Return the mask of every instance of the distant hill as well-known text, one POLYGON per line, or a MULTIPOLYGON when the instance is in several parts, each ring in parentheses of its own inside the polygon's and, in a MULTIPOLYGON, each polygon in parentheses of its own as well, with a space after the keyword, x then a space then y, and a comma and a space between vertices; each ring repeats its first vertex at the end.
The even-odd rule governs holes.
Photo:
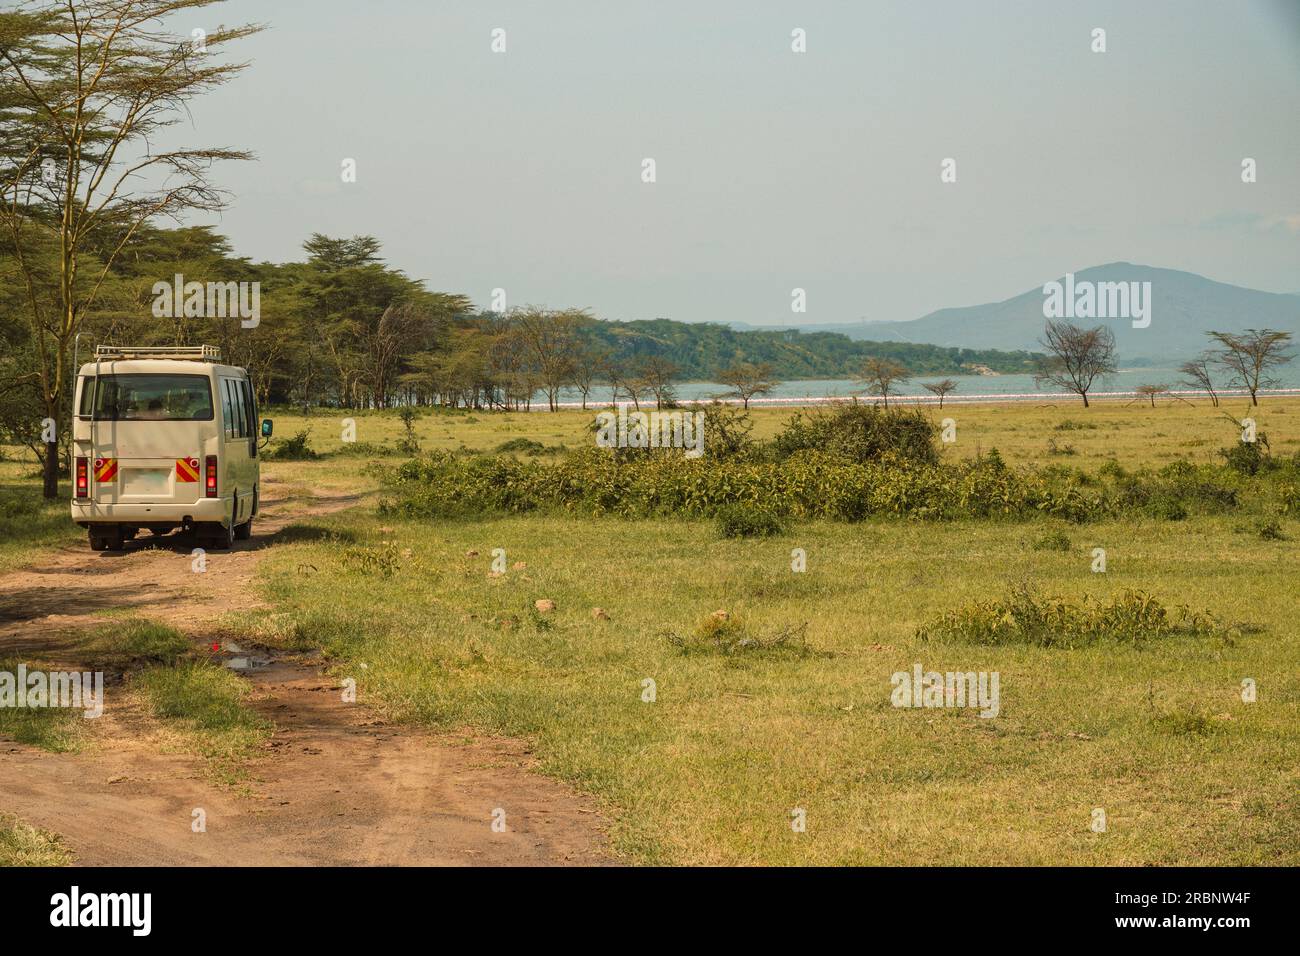
POLYGON ((740 362, 771 363, 776 376, 784 380, 854 378, 867 357, 891 358, 901 363, 917 376, 970 374, 969 366, 980 365, 1005 374, 1032 370, 1035 356, 1025 351, 976 350, 899 341, 879 342, 852 339, 839 333, 792 330, 738 330, 719 323, 688 323, 662 319, 627 321, 592 320, 583 330, 590 342, 614 353, 624 362, 634 363, 639 358, 658 354, 678 365, 680 380, 712 380, 720 369, 740 362))
MULTIPOLYGON (((1265 327, 1294 332, 1300 340, 1300 294, 1276 294, 1230 285, 1187 272, 1118 262, 1076 271, 1075 282, 1151 282, 1151 326, 1135 330, 1129 319, 1071 319, 1081 325, 1107 324, 1114 331, 1121 364, 1165 363, 1190 357, 1207 347, 1207 330, 1230 331, 1265 327)), ((1001 302, 940 310, 911 321, 846 323, 800 327, 804 330, 842 333, 854 339, 923 342, 941 346, 1007 350, 1042 350, 1039 341, 1044 324, 1042 285, 1001 302)))

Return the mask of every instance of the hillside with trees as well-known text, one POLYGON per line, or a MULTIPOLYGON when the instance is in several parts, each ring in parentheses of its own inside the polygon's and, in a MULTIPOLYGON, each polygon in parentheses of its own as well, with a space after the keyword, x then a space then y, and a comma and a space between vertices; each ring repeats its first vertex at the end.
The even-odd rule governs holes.
MULTIPOLYGON (((855 377, 868 357, 886 358, 904 364, 913 374, 958 374, 974 363, 1005 373, 1033 369, 1034 354, 856 341, 835 333, 804 334, 797 331, 737 331, 721 324, 655 320, 609 321, 580 310, 523 306, 502 314, 478 311, 466 296, 433 291, 384 262, 379 241, 371 237, 333 238, 315 234, 305 241, 303 262, 255 263, 236 256, 228 241, 208 227, 161 229, 146 224, 115 254, 101 286, 80 320, 83 354, 96 344, 171 345, 205 343, 219 346, 228 361, 251 368, 260 402, 381 408, 395 404, 447 404, 483 407, 529 407, 534 400, 554 403, 561 389, 575 388, 586 394, 618 388, 630 397, 669 398, 673 381, 717 380, 725 370, 754 365, 776 380, 855 377), (200 309, 175 309, 180 315, 155 316, 155 283, 172 284, 178 274, 185 283, 259 282, 261 311, 255 328, 242 327, 238 316, 209 317, 200 309)), ((29 300, 10 246, 0 248, 0 383, 5 397, 3 419, 11 433, 26 433, 43 417, 26 395, 41 365, 40 330, 31 321, 29 300)), ((54 252, 32 244, 26 267, 36 275, 58 276, 54 252)), ((88 264, 108 256, 91 239, 82 257, 88 264)))

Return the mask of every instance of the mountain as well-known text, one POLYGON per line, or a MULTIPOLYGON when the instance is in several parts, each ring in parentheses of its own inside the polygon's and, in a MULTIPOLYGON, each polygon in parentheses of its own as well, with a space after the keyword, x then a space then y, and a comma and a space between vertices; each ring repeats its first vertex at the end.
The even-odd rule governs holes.
MULTIPOLYGON (((1147 328, 1133 328, 1130 318, 1068 318, 1078 325, 1108 324, 1115 335, 1121 364, 1163 363, 1189 358, 1207 347, 1207 330, 1238 332, 1247 328, 1269 328, 1293 332, 1300 340, 1300 294, 1276 294, 1221 283, 1193 273, 1119 262, 1087 268, 1073 275, 1076 290, 1084 283, 1123 282, 1150 282, 1151 320, 1147 328)), ((836 332, 857 339, 916 342, 976 349, 1039 350, 1044 321, 1044 289, 1040 286, 1001 302, 940 310, 914 320, 800 326, 805 331, 836 332)))

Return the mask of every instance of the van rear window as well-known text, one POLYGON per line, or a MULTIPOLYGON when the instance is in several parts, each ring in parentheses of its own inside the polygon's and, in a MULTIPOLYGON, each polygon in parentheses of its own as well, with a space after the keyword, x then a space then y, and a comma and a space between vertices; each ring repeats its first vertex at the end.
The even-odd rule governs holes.
POLYGON ((99 420, 118 421, 193 421, 214 419, 210 381, 206 376, 189 374, 126 373, 84 377, 78 416, 85 418, 93 417, 99 420))

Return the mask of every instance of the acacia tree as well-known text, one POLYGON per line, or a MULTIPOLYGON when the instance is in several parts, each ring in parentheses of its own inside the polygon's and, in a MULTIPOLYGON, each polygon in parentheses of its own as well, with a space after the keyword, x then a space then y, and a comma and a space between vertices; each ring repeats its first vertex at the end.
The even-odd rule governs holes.
POLYGON ((657 409, 662 409, 673 401, 675 396, 672 382, 679 372, 679 367, 671 361, 661 356, 651 355, 642 360, 635 378, 644 389, 654 395, 657 409))
POLYGON ((757 363, 741 362, 733 365, 718 372, 716 376, 719 383, 728 386, 734 395, 742 400, 743 406, 747 411, 749 401, 756 396, 767 394, 781 383, 774 377, 772 365, 766 362, 757 363))
POLYGON ((939 409, 943 408, 944 400, 945 396, 957 388, 957 382, 949 378, 938 382, 928 383, 922 383, 922 387, 938 397, 939 401, 939 409))
POLYGON ((1149 399, 1151 407, 1155 408, 1155 400, 1157 396, 1167 393, 1169 390, 1169 386, 1164 384, 1143 384, 1136 387, 1135 392, 1139 397, 1149 399))
POLYGON ((605 370, 610 358, 607 350, 590 347, 584 347, 579 350, 574 359, 573 383, 578 389, 582 398, 582 410, 587 410, 590 393, 605 370))
POLYGON ((872 394, 882 397, 884 406, 888 408, 888 399, 895 386, 910 381, 910 374, 904 365, 892 360, 872 357, 865 360, 858 380, 865 385, 872 394))
POLYGON ((1258 405, 1257 394, 1260 388, 1272 386, 1278 381, 1270 374, 1270 370, 1290 361, 1294 355, 1286 350, 1292 338, 1292 333, 1266 329, 1260 330, 1248 329, 1240 334, 1213 331, 1206 333, 1223 347, 1214 353, 1214 362, 1229 372, 1231 379, 1230 384, 1238 384, 1249 392, 1252 405, 1258 405))
POLYGON ((1109 328, 1102 326, 1085 329, 1068 322, 1048 320, 1041 344, 1051 353, 1040 361, 1035 380, 1037 384, 1047 383, 1080 395, 1085 408, 1089 406, 1088 393, 1098 377, 1113 374, 1116 370, 1115 337, 1109 328))
MULTIPOLYGON (((224 209, 228 197, 209 182, 208 174, 215 161, 252 158, 248 152, 222 148, 151 149, 163 130, 185 117, 189 100, 234 78, 246 64, 220 62, 213 52, 262 28, 255 25, 214 29, 200 41, 164 30, 163 19, 211 5, 215 0, 39 0, 0 14, 0 67, 6 76, 0 100, 0 212, 26 292, 40 403, 47 418, 60 423, 70 349, 119 252, 139 229, 155 217, 224 209), (54 247, 55 295, 40 294, 46 280, 38 258, 27 254, 44 243, 54 247)), ((45 442, 43 481, 46 498, 57 497, 58 445, 56 438, 45 442)))
POLYGON ((1205 390, 1209 395, 1214 407, 1218 407, 1219 402, 1211 374, 1211 365, 1214 360, 1213 353, 1206 352, 1194 359, 1182 363, 1179 367, 1179 371, 1183 376, 1184 383, 1205 390))
POLYGON ((546 393, 550 411, 558 411, 558 392, 572 382, 576 373, 577 329, 581 322, 589 320, 587 313, 581 310, 548 311, 534 306, 528 306, 510 313, 511 322, 537 373, 537 380, 546 393))

